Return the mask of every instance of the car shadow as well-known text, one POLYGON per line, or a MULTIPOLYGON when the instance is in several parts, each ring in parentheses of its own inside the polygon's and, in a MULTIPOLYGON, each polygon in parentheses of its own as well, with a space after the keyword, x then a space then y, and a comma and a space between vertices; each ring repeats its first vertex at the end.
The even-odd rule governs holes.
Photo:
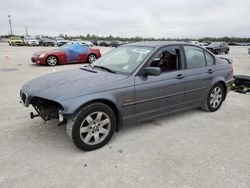
MULTIPOLYGON (((45 140, 46 140, 46 147, 62 147, 65 148, 66 152, 72 152, 81 153, 82 151, 77 148, 72 141, 66 134, 66 125, 64 125, 58 126, 58 121, 56 120, 52 120, 54 121, 50 121, 43 123, 41 122, 39 125, 35 126, 31 125, 29 126, 33 128, 28 132, 33 131, 29 134, 35 135, 42 130, 45 134, 39 135, 39 144, 45 140)), ((131 131, 137 131, 141 132, 141 128, 143 131, 147 131, 147 129, 151 129, 152 127, 153 126, 162 127, 166 126, 166 124, 175 122, 175 120, 186 117, 187 116, 191 116, 195 113, 196 114, 206 113, 201 110, 197 109, 193 109, 193 110, 179 112, 162 116, 152 120, 134 124, 124 126, 124 127, 113 135, 113 137, 107 145, 102 148, 104 148, 109 149, 114 142, 118 139, 119 139, 119 135, 125 136, 131 134, 131 131)), ((60 150, 65 150, 61 148, 60 150)), ((53 150, 53 148, 49 149, 53 150)))
POLYGON ((142 129, 140 128, 146 129, 150 127, 155 126, 162 127, 171 122, 177 119, 184 118, 188 116, 192 116, 194 113, 199 114, 206 113, 206 112, 198 108, 194 109, 185 110, 173 113, 166 114, 156 118, 138 123, 124 126, 123 127, 119 132, 119 134, 123 132, 126 134, 133 130, 134 129, 142 129), (162 123, 163 122, 165 123, 162 123))

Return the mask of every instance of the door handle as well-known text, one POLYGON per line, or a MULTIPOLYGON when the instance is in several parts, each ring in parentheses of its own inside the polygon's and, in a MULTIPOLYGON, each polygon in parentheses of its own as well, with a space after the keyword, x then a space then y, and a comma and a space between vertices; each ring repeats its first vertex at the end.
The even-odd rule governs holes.
POLYGON ((179 79, 183 79, 185 77, 181 74, 178 74, 176 78, 179 79))
POLYGON ((212 74, 214 71, 211 69, 210 68, 207 72, 207 73, 212 74))

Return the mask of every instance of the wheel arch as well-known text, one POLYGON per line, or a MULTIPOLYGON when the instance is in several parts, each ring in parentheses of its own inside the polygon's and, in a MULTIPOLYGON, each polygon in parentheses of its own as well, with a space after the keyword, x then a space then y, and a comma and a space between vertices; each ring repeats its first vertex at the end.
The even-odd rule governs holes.
POLYGON ((225 93, 225 95, 223 99, 224 101, 226 99, 227 93, 227 87, 226 82, 222 79, 216 79, 218 80, 214 80, 212 83, 211 88, 215 86, 213 85, 220 84, 224 87, 223 88, 225 93))
POLYGON ((97 58, 98 58, 97 54, 93 52, 90 52, 87 57, 90 57, 88 56, 93 55, 97 58))
POLYGON ((108 106, 112 109, 115 114, 116 120, 116 131, 119 131, 122 127, 123 123, 122 122, 122 115, 121 111, 118 107, 113 100, 105 98, 95 98, 88 100, 84 101, 81 105, 73 109, 70 109, 70 111, 64 113, 67 113, 64 115, 68 115, 77 114, 77 112, 85 106, 90 104, 93 103, 98 103, 96 102, 102 103, 108 106))
POLYGON ((59 64, 59 57, 57 55, 53 54, 47 54, 45 58, 45 62, 47 65, 47 60, 50 56, 54 56, 57 60, 57 64, 59 64))

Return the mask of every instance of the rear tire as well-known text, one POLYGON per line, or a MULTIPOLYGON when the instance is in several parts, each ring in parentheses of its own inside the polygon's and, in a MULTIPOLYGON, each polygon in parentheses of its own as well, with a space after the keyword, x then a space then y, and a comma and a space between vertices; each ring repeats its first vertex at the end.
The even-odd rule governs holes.
POLYGON ((225 52, 225 54, 228 54, 229 53, 229 49, 228 48, 225 52))
POLYGON ((221 106, 225 98, 226 94, 224 90, 224 88, 222 84, 220 83, 216 83, 209 92, 207 98, 206 96, 206 100, 204 102, 203 110, 207 111, 208 112, 214 112, 218 110, 221 106))
POLYGON ((102 103, 92 103, 84 107, 75 115, 68 120, 66 128, 67 135, 71 137, 74 143, 80 150, 87 151, 94 150, 99 148, 105 145, 111 138, 114 132, 116 125, 116 118, 114 113, 112 109, 108 106, 102 103))
POLYGON ((95 54, 89 54, 88 59, 88 63, 93 63, 97 58, 95 54))

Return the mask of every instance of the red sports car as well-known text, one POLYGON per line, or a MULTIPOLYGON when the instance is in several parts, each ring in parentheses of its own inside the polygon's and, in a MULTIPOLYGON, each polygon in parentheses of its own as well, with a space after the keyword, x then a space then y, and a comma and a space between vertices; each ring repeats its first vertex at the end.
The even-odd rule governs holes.
POLYGON ((38 64, 42 64, 52 66, 59 64, 78 63, 87 62, 91 63, 95 61, 97 58, 101 57, 101 54, 99 49, 92 49, 87 46, 80 44, 68 44, 59 48, 47 51, 43 51, 39 52, 33 54, 31 61, 38 64))

